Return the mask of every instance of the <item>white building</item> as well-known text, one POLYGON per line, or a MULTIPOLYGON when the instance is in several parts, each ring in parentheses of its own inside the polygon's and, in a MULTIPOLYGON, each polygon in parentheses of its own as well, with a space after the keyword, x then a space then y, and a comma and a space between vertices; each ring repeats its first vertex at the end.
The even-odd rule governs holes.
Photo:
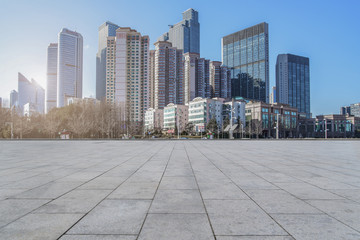
POLYGON ((36 112, 42 114, 44 113, 45 97, 45 90, 33 79, 30 81, 20 73, 18 73, 18 106, 21 113, 24 114, 24 105, 28 103, 29 103, 33 106, 34 106, 36 112))
POLYGON ((63 28, 58 36, 58 48, 57 77, 57 107, 64 107, 67 101, 67 98, 71 97, 82 98, 83 64, 83 40, 82 35, 76 32, 63 28))
POLYGON ((222 123, 222 117, 223 105, 224 99, 220 98, 213 98, 213 99, 197 97, 189 103, 189 123, 193 123, 195 132, 204 132, 209 121, 214 118, 217 122, 218 126, 221 127, 222 123))
POLYGON ((170 130, 174 130, 178 125, 178 127, 180 134, 184 129, 185 131, 185 127, 188 122, 188 106, 186 105, 176 105, 171 103, 167 105, 164 109, 164 129, 170 130))
MULTIPOLYGON (((237 123, 237 120, 240 120, 243 125, 243 128, 245 128, 246 121, 245 114, 245 110, 246 102, 244 101, 234 101, 234 107, 232 107, 232 102, 230 101, 231 102, 226 102, 224 103, 223 118, 228 117, 229 121, 230 120, 232 116, 232 119, 234 124, 237 123), (233 113, 231 116, 231 107, 233 109, 233 113)), ((228 126, 224 126, 225 129, 228 126)))
POLYGON ((147 130, 147 131, 156 129, 161 130, 163 129, 163 117, 164 119, 163 113, 163 109, 157 109, 149 108, 145 113, 145 130, 147 130))
POLYGON ((50 111, 53 108, 57 106, 57 71, 58 49, 58 44, 56 43, 50 43, 50 44, 47 49, 47 80, 45 102, 45 111, 46 113, 50 111))
MULTIPOLYGON (((114 84, 115 91, 114 102, 120 106, 126 106, 126 118, 131 122, 139 123, 143 121, 144 114, 149 106, 149 90, 148 86, 149 78, 149 36, 143 36, 135 30, 128 27, 121 27, 116 30, 115 58, 115 86, 114 84)), ((111 61, 111 58, 107 58, 107 61, 111 61)))

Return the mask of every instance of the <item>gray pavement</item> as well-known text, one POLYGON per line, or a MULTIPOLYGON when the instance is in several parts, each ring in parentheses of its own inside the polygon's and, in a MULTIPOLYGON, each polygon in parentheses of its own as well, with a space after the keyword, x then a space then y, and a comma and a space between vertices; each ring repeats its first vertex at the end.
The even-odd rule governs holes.
POLYGON ((207 239, 230 240, 248 240, 335 239, 360 239, 360 141, 219 141, 211 140, 167 141, 155 140, 151 141, 0 141, 0 239, 29 239, 93 240, 97 239, 114 240, 159 240, 163 239, 198 240, 207 239))

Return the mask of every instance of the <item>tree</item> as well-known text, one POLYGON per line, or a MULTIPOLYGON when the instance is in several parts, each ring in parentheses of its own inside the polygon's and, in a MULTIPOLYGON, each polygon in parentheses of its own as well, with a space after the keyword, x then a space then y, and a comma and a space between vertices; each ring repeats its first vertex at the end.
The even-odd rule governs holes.
POLYGON ((209 122, 206 127, 207 131, 211 132, 212 133, 217 132, 218 128, 217 122, 215 118, 212 118, 209 122))

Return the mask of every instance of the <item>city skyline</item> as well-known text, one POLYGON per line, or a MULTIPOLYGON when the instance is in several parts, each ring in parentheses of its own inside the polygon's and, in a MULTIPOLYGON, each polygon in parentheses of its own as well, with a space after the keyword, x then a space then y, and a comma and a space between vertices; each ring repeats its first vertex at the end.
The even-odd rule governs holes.
MULTIPOLYGON (((353 10, 345 8, 341 5, 329 4, 329 8, 323 11, 323 18, 319 20, 314 17, 321 4, 308 4, 308 19, 303 19, 301 25, 297 20, 291 19, 285 23, 275 16, 279 11, 291 8, 304 9, 295 3, 289 4, 275 5, 267 11, 266 6, 255 14, 245 14, 237 18, 230 14, 225 14, 225 9, 232 13, 232 9, 220 7, 216 9, 206 8, 204 4, 185 2, 171 7, 161 15, 153 11, 144 12, 143 18, 136 18, 126 14, 120 14, 136 7, 136 3, 127 5, 115 14, 116 11, 105 11, 97 15, 93 20, 79 19, 75 18, 75 12, 82 7, 90 13, 99 7, 100 3, 95 3, 90 6, 84 6, 81 2, 74 4, 74 9, 70 10, 68 19, 56 18, 56 14, 60 14, 63 5, 56 3, 54 16, 40 14, 27 22, 22 22, 23 31, 28 35, 28 42, 23 42, 14 50, 14 56, 10 56, 8 50, 4 48, 4 54, 0 59, 4 68, 0 72, 0 97, 9 99, 10 91, 17 88, 17 73, 20 72, 29 77, 36 79, 45 89, 46 73, 46 48, 50 42, 56 42, 56 34, 63 26, 81 33, 84 38, 84 84, 83 96, 95 96, 95 82, 96 74, 95 59, 98 42, 98 27, 108 20, 122 26, 129 26, 150 37, 150 45, 152 49, 157 37, 167 30, 167 24, 178 22, 180 13, 191 7, 199 12, 199 21, 201 25, 201 57, 215 61, 221 60, 221 38, 264 21, 269 23, 270 87, 275 86, 275 71, 276 55, 283 53, 289 53, 309 57, 311 62, 311 108, 314 115, 325 113, 337 113, 340 106, 358 102, 359 74, 355 62, 351 60, 359 49, 359 45, 351 44, 353 39, 341 40, 339 36, 327 36, 337 31, 345 31, 352 26, 355 19, 349 22, 349 18, 354 18, 355 14, 348 14, 335 22, 330 17, 335 10, 349 13, 353 10), (43 21, 46 16, 51 19, 41 25, 44 36, 36 36, 38 30, 30 24, 43 21), (320 31, 315 31, 324 21, 333 26, 320 31), (343 88, 339 88, 337 83, 338 77, 342 76, 343 88), (216 15, 220 17, 214 22, 211 18, 216 15), (153 16, 150 21, 145 20, 149 15, 153 16), (295 28, 297 35, 292 30, 289 26, 295 28), (209 31, 216 26, 217 31, 209 31), (351 45, 351 51, 348 50, 351 45), (21 55, 16 51, 20 51, 21 55)), ((17 1, 18 4, 9 3, 5 4, 10 9, 2 16, 6 20, 7 14, 11 13, 15 16, 34 7, 25 2, 17 1)), ((7 36, 0 41, 0 45, 16 46, 17 42, 7 36)), ((249 3, 243 2, 233 2, 233 5, 241 5, 250 9, 249 3)), ((13 29, 17 29, 20 20, 13 19, 13 29)), ((13 38, 17 36, 13 30, 6 27, 13 38)), ((45 9, 51 6, 45 2, 40 8, 45 9)), ((282 17, 290 16, 289 13, 284 12, 282 17)), ((152 5, 155 10, 156 3, 161 1, 155 1, 152 5)), ((6 21, 1 21, 1 25, 5 25, 6 21)), ((141 5, 147 6, 148 2, 141 5)))

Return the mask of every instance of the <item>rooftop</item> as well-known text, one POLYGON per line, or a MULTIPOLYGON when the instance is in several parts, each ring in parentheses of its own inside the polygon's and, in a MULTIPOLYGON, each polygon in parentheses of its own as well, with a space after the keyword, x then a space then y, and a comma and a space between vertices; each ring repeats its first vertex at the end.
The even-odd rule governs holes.
POLYGON ((279 240, 302 239, 360 239, 360 141, 222 141, 199 140, 187 141, 0 141, 0 239, 59 239, 63 240, 80 239, 167 239, 214 239, 221 240, 270 239, 279 240))

